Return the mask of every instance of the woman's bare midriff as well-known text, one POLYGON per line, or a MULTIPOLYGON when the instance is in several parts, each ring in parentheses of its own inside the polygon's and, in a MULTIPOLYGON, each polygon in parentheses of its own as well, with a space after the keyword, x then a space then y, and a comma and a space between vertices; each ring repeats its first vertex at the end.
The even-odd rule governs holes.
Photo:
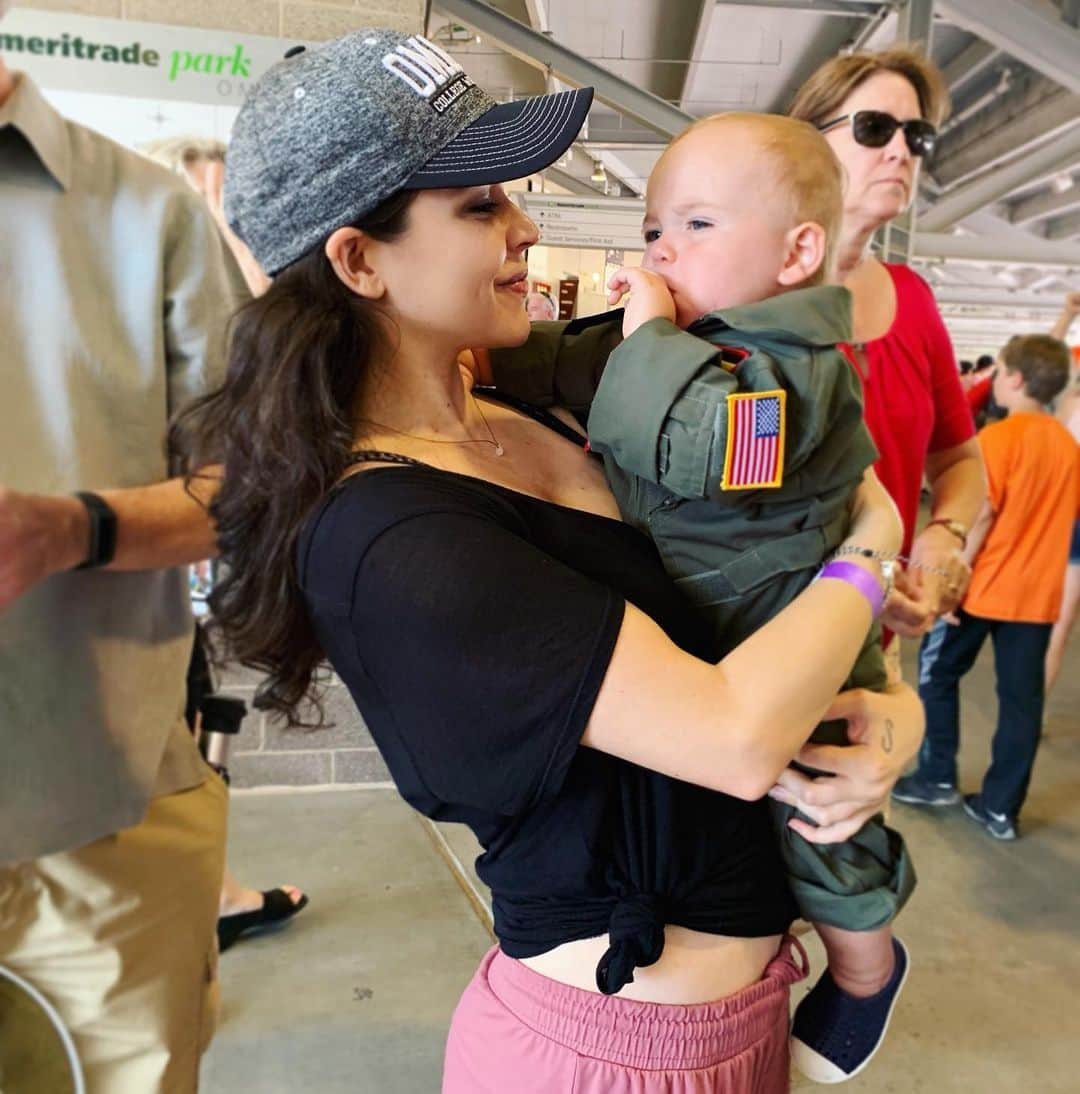
MULTIPOLYGON (((706 933, 670 925, 665 928, 665 946, 661 959, 652 966, 635 968, 634 980, 618 993, 619 998, 658 1003, 688 1005, 713 1002, 734 994, 759 980, 778 949, 781 935, 756 938, 740 938, 706 933)), ((522 964, 546 977, 583 990, 597 992, 595 967, 609 946, 607 936, 565 943, 538 957, 521 959, 522 964)))

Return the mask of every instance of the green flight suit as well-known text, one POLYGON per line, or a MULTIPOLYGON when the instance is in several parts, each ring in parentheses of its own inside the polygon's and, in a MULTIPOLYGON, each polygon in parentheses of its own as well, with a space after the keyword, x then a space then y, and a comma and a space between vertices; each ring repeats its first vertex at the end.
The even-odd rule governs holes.
MULTIPOLYGON (((607 476, 625 520, 649 534, 675 582, 712 623, 721 651, 729 651, 770 619, 808 586, 824 560, 846 536, 851 493, 878 454, 863 423, 861 394, 856 374, 835 344, 851 338, 850 293, 832 286, 799 290, 758 303, 709 314, 685 332, 665 319, 651 320, 620 344, 621 313, 569 324, 537 323, 526 347, 491 353, 497 387, 543 406, 558 402, 587 419, 591 447, 604 458, 607 476), (783 465, 777 486, 748 489, 725 488, 725 466, 730 471, 728 396, 785 391, 783 465)), ((806 842, 786 825, 794 810, 772 802, 777 829, 795 896, 806 919, 848 929, 870 930, 892 921, 914 886, 914 873, 901 837, 875 817, 850 841, 823 847, 806 842)), ((880 689, 885 683, 879 627, 872 628, 846 686, 880 689)), ((846 724, 826 721, 814 732, 813 741, 846 744, 846 724)))

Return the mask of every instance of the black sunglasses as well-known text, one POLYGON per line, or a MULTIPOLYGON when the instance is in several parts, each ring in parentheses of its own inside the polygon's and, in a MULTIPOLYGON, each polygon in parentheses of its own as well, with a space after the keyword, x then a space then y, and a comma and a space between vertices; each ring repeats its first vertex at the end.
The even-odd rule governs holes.
POLYGON ((898 128, 903 130, 906 143, 911 154, 917 158, 932 155, 938 135, 935 125, 924 119, 912 119, 901 122, 889 113, 873 110, 861 110, 818 124, 818 130, 824 132, 850 120, 852 127, 852 135, 857 143, 866 147, 881 148, 891 141, 898 128))

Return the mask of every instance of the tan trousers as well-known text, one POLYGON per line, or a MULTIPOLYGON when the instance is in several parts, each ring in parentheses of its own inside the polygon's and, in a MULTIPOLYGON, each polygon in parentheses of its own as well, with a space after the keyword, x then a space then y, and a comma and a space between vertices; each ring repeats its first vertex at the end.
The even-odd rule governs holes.
POLYGON ((90 1094, 188 1094, 197 1089, 200 1058, 212 1036, 218 1008, 215 928, 223 873, 227 806, 225 786, 210 772, 202 786, 153 799, 142 823, 75 850, 0 869, 0 962, 31 983, 57 1007, 73 1037, 81 1059, 90 1094))

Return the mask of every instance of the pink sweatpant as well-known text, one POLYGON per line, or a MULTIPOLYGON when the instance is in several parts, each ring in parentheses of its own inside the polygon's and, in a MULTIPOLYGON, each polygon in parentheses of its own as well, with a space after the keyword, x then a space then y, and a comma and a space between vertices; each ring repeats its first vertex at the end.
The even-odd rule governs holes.
POLYGON ((789 1089, 788 1026, 790 985, 806 977, 806 956, 797 940, 787 937, 761 980, 718 1002, 694 1005, 670 1005, 640 1002, 588 992, 546 978, 494 948, 487 955, 459 1002, 449 1031, 442 1094, 782 1094, 789 1089))

